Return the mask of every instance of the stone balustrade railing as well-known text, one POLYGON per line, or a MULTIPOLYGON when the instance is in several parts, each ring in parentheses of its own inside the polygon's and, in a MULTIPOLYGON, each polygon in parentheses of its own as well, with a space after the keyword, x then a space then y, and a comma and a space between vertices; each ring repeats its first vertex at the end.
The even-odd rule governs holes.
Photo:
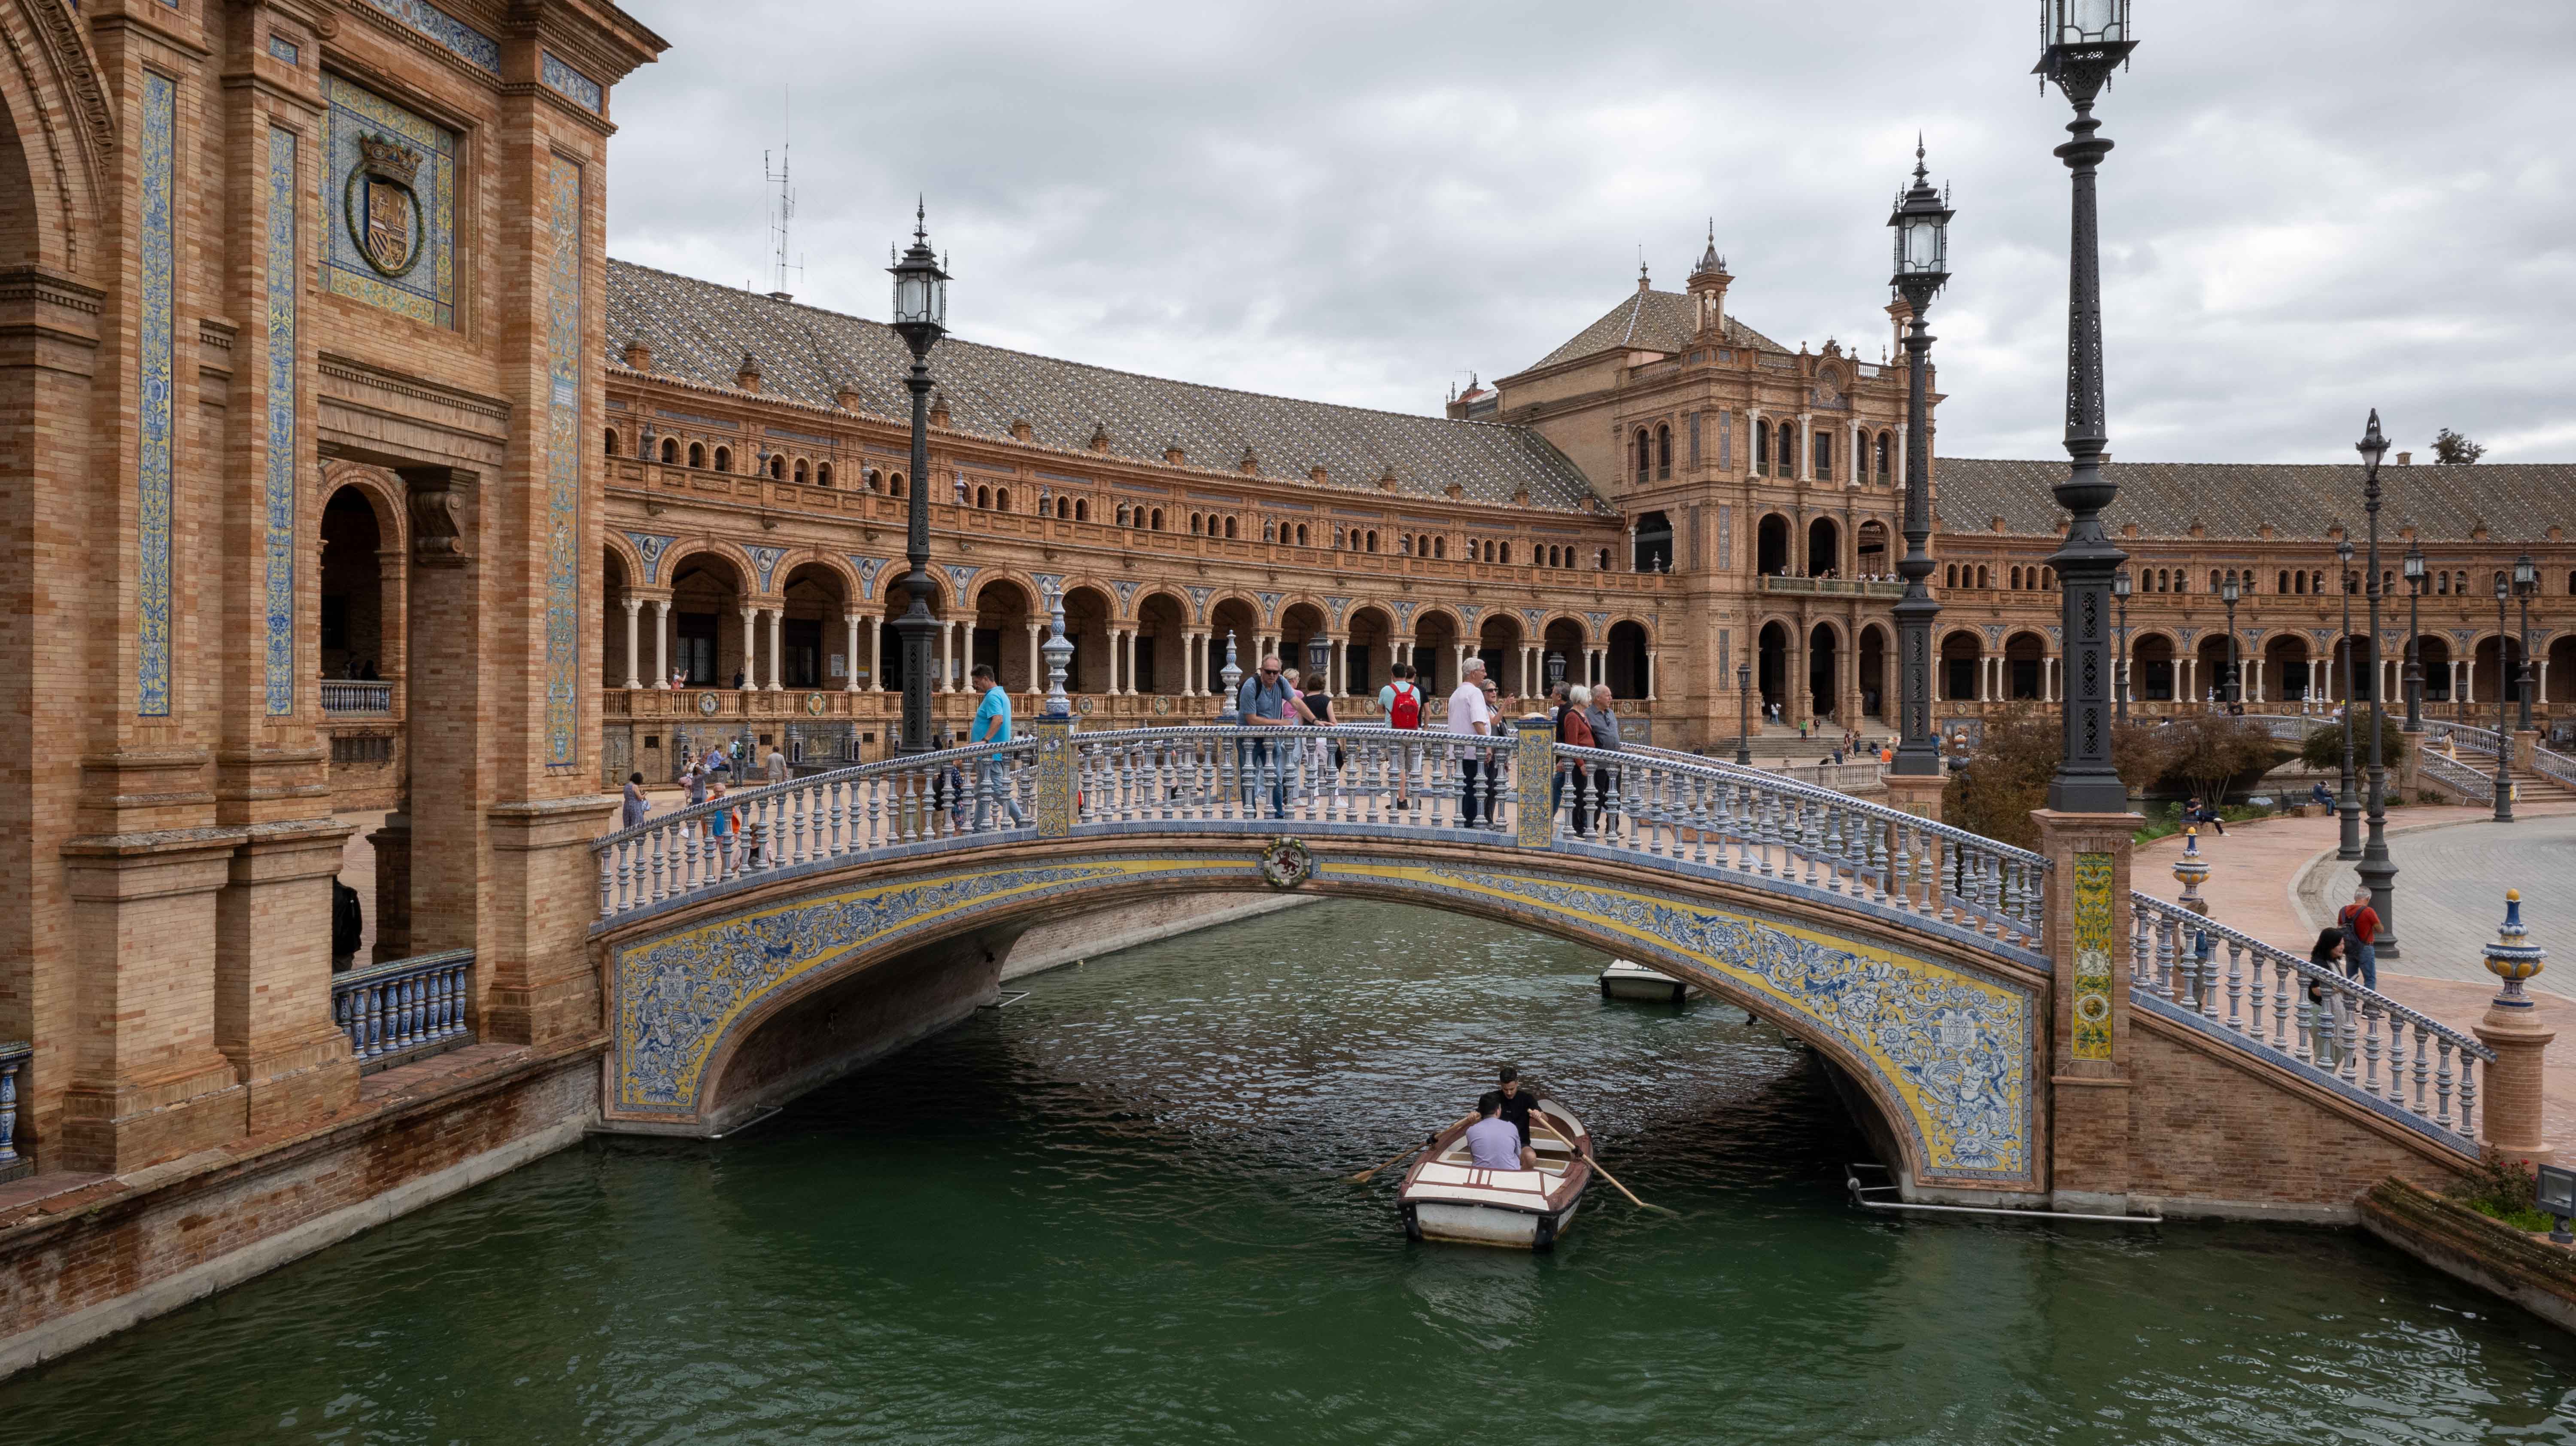
POLYGON ((21 1078, 32 1058, 32 1045, 26 1042, 0 1042, 0 1181, 33 1171, 33 1162, 19 1152, 14 1144, 21 1089, 21 1078))
POLYGON ((2427 747, 2420 747, 2418 755, 2419 776, 2429 781, 2439 789, 2456 794, 2469 801, 2492 804, 2495 796, 2493 776, 2487 772, 2427 747))
POLYGON ((320 679, 320 702, 325 715, 384 715, 392 712, 392 683, 388 681, 361 681, 320 679))
POLYGON ((2576 788, 2576 758, 2545 748, 2534 748, 2530 769, 2535 773, 2572 788, 2576 788))
POLYGON ((774 870, 895 855, 931 845, 1130 831, 1137 825, 1237 833, 1276 825, 1427 839, 1499 835, 1516 847, 1604 849, 1626 858, 1725 871, 1854 898, 2027 948, 2038 942, 2046 861, 2042 856, 1773 773, 1656 753, 1559 748, 1539 718, 1497 737, 1345 726, 1329 728, 1162 727, 1070 734, 1061 801, 1041 799, 1038 737, 874 763, 735 794, 644 821, 595 843, 603 920, 705 893, 774 870), (1533 798, 1548 816, 1523 817, 1533 798))
POLYGON ((2465 723, 2427 724, 2424 735, 2429 745, 2439 746, 2447 742, 2460 751, 2476 753, 2492 759, 2503 749, 2498 734, 2493 730, 2465 723))
POLYGON ((362 1073, 373 1072, 473 1042, 467 1011, 474 950, 462 949, 382 962, 332 976, 333 1016, 348 1037, 362 1073))
POLYGON ((2342 974, 2223 926, 2184 905, 2133 892, 2132 998, 2150 1009, 2226 1036, 2282 1065, 2361 1097, 2475 1153, 2480 1066, 2495 1060, 2494 1051, 2469 1034, 2432 1020, 2342 974))
POLYGON ((1898 599, 1904 595, 1904 583, 1900 580, 1855 579, 1789 576, 1765 573, 1757 579, 1762 592, 1778 595, 1850 596, 1898 599))

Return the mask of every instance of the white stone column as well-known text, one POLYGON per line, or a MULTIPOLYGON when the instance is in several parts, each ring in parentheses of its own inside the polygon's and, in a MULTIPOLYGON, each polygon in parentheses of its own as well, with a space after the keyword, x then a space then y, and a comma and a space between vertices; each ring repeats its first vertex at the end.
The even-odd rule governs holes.
MULTIPOLYGON (((1124 681, 1124 696, 1138 696, 1139 686, 1137 656, 1137 643, 1140 629, 1131 627, 1124 631, 1124 660, 1121 670, 1121 675, 1124 681)), ((1151 683, 1150 679, 1144 681, 1149 688, 1151 683)))
POLYGON ((670 626, 669 619, 671 598, 655 598, 654 603, 657 613, 655 644, 655 656, 656 662, 653 687, 668 690, 670 673, 669 660, 670 626))
POLYGON ((1033 621, 1027 624, 1028 645, 1029 681, 1027 692, 1044 693, 1046 685, 1040 652, 1041 625, 1033 621))
POLYGON ((747 687, 756 687, 758 682, 756 665, 757 659, 757 608, 744 606, 739 609, 742 625, 742 655, 739 668, 747 687))
POLYGON ((626 689, 638 689, 642 686, 638 676, 639 662, 639 621, 643 599, 631 596, 622 599, 625 618, 626 689))
POLYGON ((1658 697, 1660 667, 1659 662, 1659 650, 1650 648, 1646 653, 1646 674, 1642 689, 1645 701, 1656 701, 1658 697))
POLYGON ((768 691, 783 691, 783 607, 768 609, 770 650, 768 691))
POLYGON ((2546 657, 2534 656, 2532 661, 2534 672, 2533 699, 2536 706, 2546 701, 2548 695, 2547 684, 2548 661, 2546 657))
POLYGON ((846 631, 845 656, 845 691, 859 691, 858 674, 858 650, 860 614, 846 611, 844 617, 846 631))
POLYGON ((1199 696, 1196 684, 1198 634, 1185 628, 1181 634, 1182 646, 1181 658, 1182 675, 1179 681, 1180 695, 1190 697, 1199 696))
POLYGON ((1797 478, 1801 481, 1813 480, 1813 442, 1812 413, 1801 412, 1796 419, 1800 434, 1797 444, 1798 464, 1797 478))
POLYGON ((939 676, 933 693, 952 693, 954 622, 944 619, 939 626, 939 676))
POLYGON ((882 625, 873 625, 868 630, 870 670, 869 692, 884 693, 882 659, 883 630, 882 625))

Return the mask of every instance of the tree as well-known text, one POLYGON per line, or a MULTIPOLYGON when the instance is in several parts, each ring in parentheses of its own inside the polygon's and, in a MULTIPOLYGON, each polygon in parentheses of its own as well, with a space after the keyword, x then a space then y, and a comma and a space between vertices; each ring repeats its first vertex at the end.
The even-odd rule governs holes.
MULTIPOLYGON (((2062 718, 2057 709, 2024 704, 1986 717, 1977 751, 1950 777, 1943 796, 1943 820, 1951 825, 2019 847, 2035 848, 2039 839, 2032 812, 2046 805, 2047 787, 2062 754, 2062 718)), ((2113 737, 2113 766, 2133 792, 2149 786, 2169 768, 2170 750, 2165 730, 2132 724, 2118 728, 2113 737)))
POLYGON ((2269 769, 2280 751, 2263 726, 2245 718, 2215 712, 2185 714, 2162 728, 2168 753, 2167 776, 2179 779, 2213 806, 2222 802, 2230 784, 2239 776, 2269 769))
MULTIPOLYGON (((2303 762, 2315 769, 2340 769, 2343 761, 2343 726, 2338 722, 2313 729, 2304 738, 2300 752, 2303 762)), ((2385 766, 2396 767, 2403 761, 2407 744, 2401 720, 2393 720, 2383 714, 2376 719, 2381 729, 2382 760, 2385 766)), ((2356 767, 2364 767, 2368 758, 2369 728, 2376 710, 2366 703, 2351 706, 2356 767)))
POLYGON ((2476 463, 2487 449, 2482 445, 2447 427, 2439 430, 2433 444, 2436 463, 2446 465, 2464 465, 2476 463))

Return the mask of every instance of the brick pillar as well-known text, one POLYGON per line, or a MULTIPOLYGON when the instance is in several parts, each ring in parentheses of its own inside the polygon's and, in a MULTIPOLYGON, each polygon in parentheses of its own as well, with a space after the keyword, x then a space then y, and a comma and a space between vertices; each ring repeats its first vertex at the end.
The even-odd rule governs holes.
POLYGON ((2535 770, 2540 739, 2538 730, 2524 729, 2515 731, 2511 735, 2513 767, 2516 772, 2527 777, 2535 770))
POLYGON ((372 962, 403 958, 411 954, 411 875, 412 827, 409 812, 398 810, 388 814, 382 826, 367 838, 375 856, 375 940, 371 955, 372 962))
POLYGON ((2474 1032, 2498 1056, 2487 1069, 2481 1096, 2481 1136, 2490 1147, 2509 1158, 2546 1163, 2554 1157, 2546 1135, 2545 1084, 2545 1051, 2555 1032, 2541 1027, 2523 981, 2543 971, 2544 950, 2527 942, 2518 890, 2507 890, 2507 913, 2497 940, 2484 948, 2484 966, 2505 983, 2474 1032))
POLYGON ((2052 964, 2049 1118, 2049 1181, 2054 1205, 2072 1211, 2126 1213, 2131 1157, 2129 1050, 2130 965, 2122 922, 2130 889, 2131 834, 2142 822, 2136 815, 2069 814, 2043 809, 2032 814, 2040 829, 2039 851, 2049 857, 2042 944, 2052 964))
POLYGON ((324 818, 255 827, 229 861, 227 886, 217 898, 214 1043, 232 1062, 247 1091, 248 1128, 254 1134, 286 1122, 356 1103, 358 1075, 346 1036, 334 1020, 331 987, 332 895, 329 882, 337 874, 351 825, 324 818))

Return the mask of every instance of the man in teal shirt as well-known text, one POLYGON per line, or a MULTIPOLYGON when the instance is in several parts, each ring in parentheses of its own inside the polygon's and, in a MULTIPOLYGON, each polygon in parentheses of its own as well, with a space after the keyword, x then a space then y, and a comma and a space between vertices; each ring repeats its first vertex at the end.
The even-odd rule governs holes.
MULTIPOLYGON (((1012 717, 1007 692, 999 687, 992 666, 979 664, 971 671, 971 682, 982 697, 970 723, 969 744, 1002 743, 1012 740, 1012 717)), ((981 831, 986 827, 994 802, 998 799, 1016 827, 1027 827, 1028 821, 1006 774, 1006 756, 996 752, 979 761, 979 784, 974 830, 981 831)))

